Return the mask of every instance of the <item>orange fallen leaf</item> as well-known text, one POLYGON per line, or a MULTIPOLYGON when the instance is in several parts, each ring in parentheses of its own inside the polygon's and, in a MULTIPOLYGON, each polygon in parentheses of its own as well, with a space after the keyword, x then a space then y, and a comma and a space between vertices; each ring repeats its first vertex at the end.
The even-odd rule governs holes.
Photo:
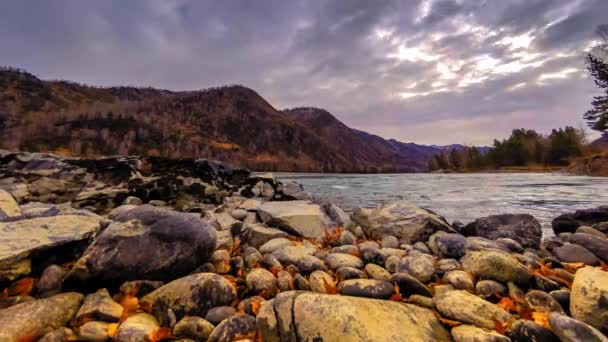
POLYGON ((110 338, 114 338, 117 332, 117 331, 119 324, 117 323, 109 323, 106 330, 107 334, 110 338))
POLYGON ((326 280, 328 279, 323 278, 323 280, 325 288, 327 294, 336 294, 338 293, 337 288, 335 282, 331 281, 326 280))
POLYGON ((608 264, 607 264, 600 260, 600 266, 601 270, 608 272, 608 264))
POLYGON ((462 323, 458 321, 452 320, 447 319, 440 316, 438 316, 438 320, 439 319, 441 323, 450 327, 454 327, 457 326, 462 325, 462 323))
POLYGON ((503 323, 495 319, 493 319, 494 325, 494 330, 499 333, 503 335, 505 335, 508 325, 509 324, 503 323))
POLYGON ((497 305, 503 309, 508 312, 517 312, 517 307, 514 301, 509 297, 504 297, 495 305, 497 305))
POLYGON ((253 316, 257 316, 263 302, 264 301, 260 298, 252 298, 251 301, 251 312, 255 315, 253 316))
POLYGON ((8 288, 8 293, 7 291, 8 296, 15 296, 17 295, 22 296, 26 296, 30 294, 33 290, 34 286, 34 279, 30 277, 26 278, 24 278, 19 280, 15 282, 8 288))
POLYGON ((567 271, 571 273, 576 273, 576 271, 580 268, 584 267, 586 265, 583 263, 562 263, 564 267, 563 268, 567 271))
POLYGON ((392 301, 397 301, 399 302, 403 301, 403 298, 401 294, 400 295, 400 290, 398 286, 395 283, 394 287, 394 291, 393 295, 388 299, 392 301))
POLYGON ((164 339, 168 339, 171 338, 171 329, 166 327, 161 327, 152 333, 149 337, 150 341, 155 342, 160 341, 164 339))
POLYGON ((119 303, 124 307, 123 316, 125 319, 131 314, 135 312, 139 309, 140 305, 139 306, 139 301, 138 297, 125 295, 121 299, 119 303))
POLYGON ((552 329, 548 319, 548 313, 546 312, 533 312, 532 315, 534 322, 548 329, 552 329))

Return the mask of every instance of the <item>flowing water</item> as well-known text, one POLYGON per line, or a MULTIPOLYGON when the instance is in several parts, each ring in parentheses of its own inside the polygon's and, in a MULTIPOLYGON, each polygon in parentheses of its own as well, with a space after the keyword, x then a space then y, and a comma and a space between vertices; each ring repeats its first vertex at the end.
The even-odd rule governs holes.
POLYGON ((564 175, 560 174, 521 173, 501 174, 423 174, 328 174, 276 173, 275 176, 285 183, 293 179, 303 184, 306 191, 311 192, 318 201, 325 202, 333 202, 348 211, 358 207, 374 207, 380 204, 400 200, 410 201, 422 207, 434 210, 450 221, 457 220, 467 223, 479 217, 501 213, 530 213, 542 223, 545 236, 553 235, 551 228, 551 220, 560 214, 578 209, 589 208, 608 204, 608 178, 564 175))

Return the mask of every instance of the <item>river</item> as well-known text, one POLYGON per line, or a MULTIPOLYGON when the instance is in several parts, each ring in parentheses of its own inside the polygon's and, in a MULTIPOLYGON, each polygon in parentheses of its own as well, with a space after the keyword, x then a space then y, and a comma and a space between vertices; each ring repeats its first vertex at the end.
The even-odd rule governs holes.
POLYGON ((374 207, 380 204, 400 200, 406 200, 437 212, 450 221, 457 220, 466 223, 483 216, 501 213, 529 213, 538 219, 543 226, 543 236, 553 235, 550 221, 561 213, 608 204, 608 178, 536 173, 438 174, 317 174, 295 173, 275 173, 276 177, 285 182, 292 180, 298 181, 321 202, 333 202, 348 211, 358 207, 374 207))

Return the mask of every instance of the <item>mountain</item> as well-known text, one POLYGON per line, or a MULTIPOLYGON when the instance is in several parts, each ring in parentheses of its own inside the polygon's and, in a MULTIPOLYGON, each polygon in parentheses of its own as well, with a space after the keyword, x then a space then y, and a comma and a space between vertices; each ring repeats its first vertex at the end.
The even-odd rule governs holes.
POLYGON ((152 88, 114 87, 101 88, 64 81, 44 81, 25 71, 9 68, 1 68, 0 76, 0 148, 11 150, 48 151, 63 154, 92 156, 103 155, 126 155, 163 156, 172 158, 199 157, 215 159, 256 170, 322 172, 422 172, 427 170, 428 160, 440 149, 392 140, 349 128, 325 110, 314 108, 297 108, 281 111, 276 109, 257 93, 246 87, 235 85, 196 91, 177 92, 152 88))

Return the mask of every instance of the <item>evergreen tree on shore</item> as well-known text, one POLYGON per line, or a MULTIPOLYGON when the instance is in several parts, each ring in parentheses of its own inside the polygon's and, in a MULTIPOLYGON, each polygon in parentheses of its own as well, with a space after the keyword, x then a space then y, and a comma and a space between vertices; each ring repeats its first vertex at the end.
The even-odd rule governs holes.
POLYGON ((584 114, 584 118, 588 123, 589 127, 605 134, 608 132, 608 25, 603 25, 598 28, 598 33, 604 42, 598 44, 594 49, 594 52, 589 52, 586 57, 587 69, 589 73, 594 79, 596 85, 602 89, 604 94, 595 97, 591 103, 593 108, 588 111, 584 114))

